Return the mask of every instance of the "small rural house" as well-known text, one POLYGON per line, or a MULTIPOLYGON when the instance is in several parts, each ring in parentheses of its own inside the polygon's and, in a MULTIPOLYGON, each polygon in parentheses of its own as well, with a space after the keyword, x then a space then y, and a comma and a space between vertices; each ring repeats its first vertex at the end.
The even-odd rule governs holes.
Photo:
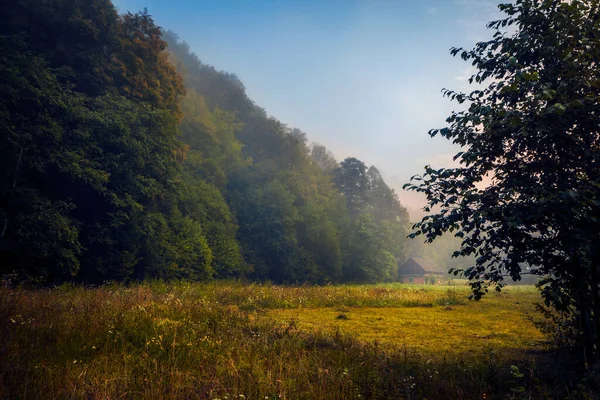
POLYGON ((420 258, 410 257, 398 270, 398 278, 401 283, 425 284, 425 275, 440 275, 440 277, 447 274, 447 271, 437 265, 431 260, 420 258))

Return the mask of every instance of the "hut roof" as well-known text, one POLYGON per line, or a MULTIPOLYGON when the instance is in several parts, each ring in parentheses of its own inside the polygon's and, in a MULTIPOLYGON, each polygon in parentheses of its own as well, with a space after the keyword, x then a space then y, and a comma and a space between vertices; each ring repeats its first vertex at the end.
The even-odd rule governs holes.
POLYGON ((421 258, 410 257, 399 269, 399 275, 411 275, 434 274, 446 274, 448 271, 441 267, 436 264, 432 260, 421 258))
POLYGON ((423 258, 413 258, 426 272, 427 273, 442 273, 446 274, 448 271, 442 267, 438 266, 436 263, 431 260, 423 258))

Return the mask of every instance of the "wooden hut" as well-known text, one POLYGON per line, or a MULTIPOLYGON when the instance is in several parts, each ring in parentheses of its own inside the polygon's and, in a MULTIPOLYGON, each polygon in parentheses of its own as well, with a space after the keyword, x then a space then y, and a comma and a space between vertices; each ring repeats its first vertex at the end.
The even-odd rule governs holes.
POLYGON ((425 275, 439 275, 440 277, 448 273, 446 271, 430 260, 421 258, 410 257, 398 270, 398 278, 401 283, 425 284, 425 275))

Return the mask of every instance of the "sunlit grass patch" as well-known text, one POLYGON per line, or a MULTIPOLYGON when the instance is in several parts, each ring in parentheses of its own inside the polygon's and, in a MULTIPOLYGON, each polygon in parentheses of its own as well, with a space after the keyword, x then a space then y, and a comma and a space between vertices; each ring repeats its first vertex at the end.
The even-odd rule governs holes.
POLYGON ((481 301, 463 301, 459 304, 446 304, 442 301, 436 301, 436 306, 424 307, 406 307, 384 308, 355 307, 344 310, 344 318, 339 318, 339 312, 333 308, 271 310, 268 314, 281 321, 294 320, 300 329, 311 331, 322 330, 329 332, 339 331, 367 342, 377 341, 382 344, 398 347, 404 347, 412 351, 433 356, 455 356, 463 354, 479 355, 488 352, 490 348, 501 350, 525 351, 538 348, 544 344, 544 337, 526 318, 525 312, 534 313, 533 301, 539 300, 539 294, 530 291, 510 290, 500 294, 493 293, 481 301))

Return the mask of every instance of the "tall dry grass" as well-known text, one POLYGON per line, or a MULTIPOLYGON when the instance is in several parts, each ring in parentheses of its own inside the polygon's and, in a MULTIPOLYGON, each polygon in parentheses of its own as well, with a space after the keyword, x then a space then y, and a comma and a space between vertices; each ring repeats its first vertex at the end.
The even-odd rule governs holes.
POLYGON ((280 324, 260 311, 265 308, 338 307, 428 307, 463 301, 461 296, 442 290, 425 290, 395 286, 365 286, 285 287, 270 285, 223 283, 198 284, 153 282, 129 287, 110 285, 98 288, 65 287, 49 290, 0 289, 0 398, 39 399, 101 399, 132 398, 175 399, 275 399, 507 398, 517 388, 532 396, 563 390, 562 384, 550 385, 530 376, 516 377, 509 365, 502 365, 491 353, 468 361, 432 360, 401 348, 391 348, 364 342, 340 333, 303 332, 291 320, 280 324))

